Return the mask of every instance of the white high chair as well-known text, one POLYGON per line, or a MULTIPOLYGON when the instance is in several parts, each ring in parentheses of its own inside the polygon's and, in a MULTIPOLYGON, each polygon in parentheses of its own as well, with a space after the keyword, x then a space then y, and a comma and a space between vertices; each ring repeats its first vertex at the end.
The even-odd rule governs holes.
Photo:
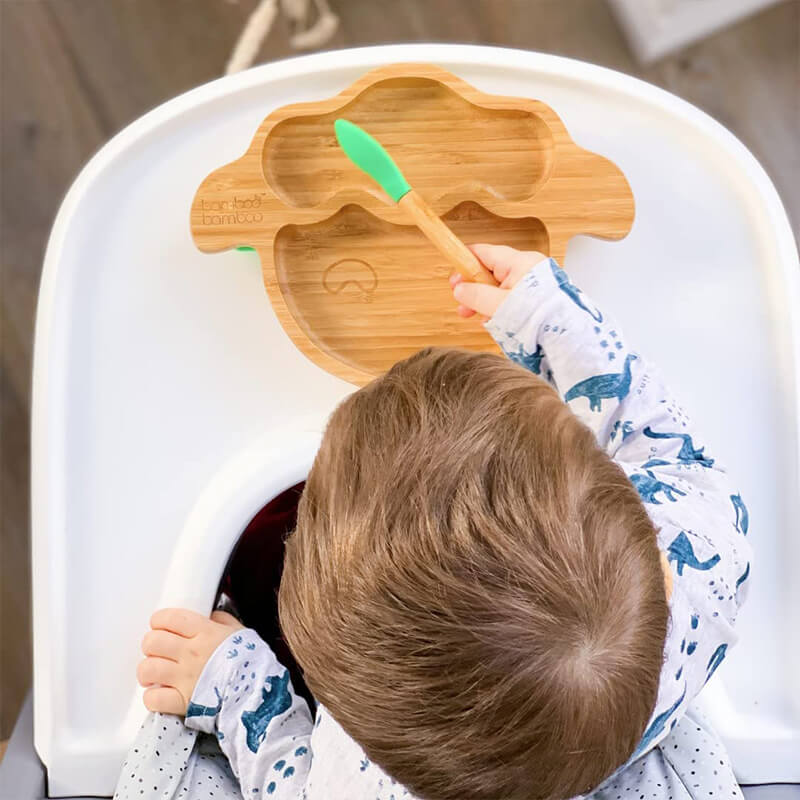
MULTIPOLYGON (((188 212, 196 188, 209 171, 241 155, 265 114, 280 104, 327 98, 379 63, 437 62, 486 92, 539 98, 557 110, 577 144, 608 157, 623 168, 638 206, 632 233, 618 244, 578 237, 570 245, 565 267, 578 284, 619 317, 631 342, 654 358, 703 431, 708 451, 728 466, 748 504, 756 554, 749 601, 739 621, 740 641, 701 698, 729 749, 740 781, 747 784, 800 784, 800 541, 799 537, 800 276, 793 234, 774 186, 748 150, 727 130, 691 105, 659 89, 614 71, 550 55, 476 46, 400 45, 323 53, 262 66, 209 84, 166 103, 123 130, 92 159, 71 187, 53 227, 44 265, 36 325, 32 434, 32 505, 34 638, 33 720, 28 702, 0 772, 0 785, 13 798, 74 797, 111 795, 126 750, 145 712, 134 681, 139 642, 155 607, 175 603, 208 613, 226 558, 249 519, 273 496, 306 476, 327 415, 353 387, 317 368, 295 348, 271 311, 255 253, 200 254, 189 237, 188 212)), ((748 791, 751 797, 800 796, 797 785, 748 791)))

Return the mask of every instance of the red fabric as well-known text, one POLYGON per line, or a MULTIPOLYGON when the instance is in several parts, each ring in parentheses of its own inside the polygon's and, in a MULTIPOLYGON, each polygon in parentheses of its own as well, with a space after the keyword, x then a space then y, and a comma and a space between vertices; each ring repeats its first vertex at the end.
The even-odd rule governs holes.
POLYGON ((297 506, 305 483, 300 483, 277 496, 258 512, 241 535, 225 569, 220 588, 231 600, 243 624, 254 629, 272 648, 280 662, 289 669, 294 689, 314 705, 313 699, 302 678, 302 673, 281 634, 278 617, 277 596, 283 569, 285 537, 296 525, 297 506))

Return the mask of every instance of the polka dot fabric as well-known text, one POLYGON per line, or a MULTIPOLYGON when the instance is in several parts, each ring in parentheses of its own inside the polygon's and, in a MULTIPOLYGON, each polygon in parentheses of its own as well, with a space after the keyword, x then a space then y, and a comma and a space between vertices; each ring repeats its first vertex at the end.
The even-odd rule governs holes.
POLYGON ((739 799, 743 797, 723 745, 707 720, 696 711, 690 710, 675 726, 669 735, 654 749, 608 781, 604 787, 589 796, 593 800, 707 800, 711 798, 718 800, 739 799))
MULTIPOLYGON (((115 800, 135 800, 139 798, 162 798, 166 800, 240 800, 243 796, 227 759, 220 750, 214 737, 186 728, 179 717, 151 713, 143 725, 126 761, 114 796, 115 800)), ((610 779, 602 788, 584 800, 738 800, 743 797, 722 744, 706 719, 691 709, 657 747, 610 779)), ((342 753, 333 742, 332 753, 320 748, 318 761, 301 796, 309 800, 346 797, 351 800, 414 800, 413 796, 363 756, 355 744, 346 762, 341 762, 342 753), (352 761, 354 775, 348 780, 347 761, 352 761)), ((338 726, 326 715, 325 733, 335 732, 338 726)), ((268 784, 263 791, 264 796, 271 794, 268 784)))
POLYGON ((241 800, 242 796, 238 782, 232 771, 228 760, 220 750, 215 737, 186 728, 181 717, 150 713, 142 726, 123 766, 113 800, 138 800, 142 798, 166 800, 188 799, 195 800, 241 800))

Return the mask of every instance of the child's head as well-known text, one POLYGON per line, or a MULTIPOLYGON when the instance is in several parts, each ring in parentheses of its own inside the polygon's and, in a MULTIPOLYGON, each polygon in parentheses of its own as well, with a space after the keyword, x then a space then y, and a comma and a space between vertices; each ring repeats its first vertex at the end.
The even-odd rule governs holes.
POLYGON ((288 541, 280 598, 281 625, 315 696, 376 763, 421 797, 439 799, 566 798, 590 790, 628 758, 640 739, 656 701, 668 613, 655 530, 634 488, 550 386, 539 378, 499 356, 430 348, 403 362, 344 401, 333 414, 301 500, 297 528, 288 541))

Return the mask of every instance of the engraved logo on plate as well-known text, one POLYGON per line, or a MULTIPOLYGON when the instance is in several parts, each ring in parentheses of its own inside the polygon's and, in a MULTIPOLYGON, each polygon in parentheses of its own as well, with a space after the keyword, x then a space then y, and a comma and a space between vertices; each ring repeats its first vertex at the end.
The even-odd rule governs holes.
POLYGON ((353 296, 365 303, 371 301, 378 284, 377 274, 370 264, 360 259, 344 258, 332 264, 324 270, 322 277, 322 286, 328 293, 336 295, 353 296))
POLYGON ((220 199, 210 200, 202 199, 199 210, 201 218, 198 224, 205 225, 242 225, 259 223, 263 221, 263 215, 261 211, 263 193, 253 193, 252 195, 236 196, 220 199))

